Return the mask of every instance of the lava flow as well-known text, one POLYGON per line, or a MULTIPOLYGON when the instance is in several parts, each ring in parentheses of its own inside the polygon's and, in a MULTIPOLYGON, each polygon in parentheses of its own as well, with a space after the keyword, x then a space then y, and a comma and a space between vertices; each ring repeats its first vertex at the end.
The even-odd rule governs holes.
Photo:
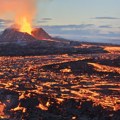
POLYGON ((0 107, 1 107, 0 111, 1 119, 6 118, 10 120, 14 119, 21 120, 25 120, 33 118, 37 120, 39 119, 49 120, 50 117, 53 120, 57 119, 62 120, 68 120, 84 118, 94 120, 106 120, 107 117, 111 120, 119 120, 120 110, 120 81, 119 83, 120 75, 120 70, 119 66, 118 61, 120 61, 120 53, 103 53, 101 54, 78 54, 70 55, 66 54, 60 55, 31 56, 23 57, 0 57, 0 107), (21 118, 18 119, 17 115, 21 118))

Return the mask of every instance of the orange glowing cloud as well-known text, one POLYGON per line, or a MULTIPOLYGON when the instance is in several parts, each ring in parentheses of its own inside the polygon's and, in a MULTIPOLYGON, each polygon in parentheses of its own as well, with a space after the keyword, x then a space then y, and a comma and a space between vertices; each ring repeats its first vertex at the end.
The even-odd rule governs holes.
POLYGON ((36 6, 37 0, 0 0, 0 17, 9 18, 10 20, 10 18, 14 19, 14 23, 18 25, 19 25, 20 28, 19 28, 21 32, 26 32, 30 33, 32 29, 31 27, 32 25, 32 20, 33 20, 36 13, 36 6))

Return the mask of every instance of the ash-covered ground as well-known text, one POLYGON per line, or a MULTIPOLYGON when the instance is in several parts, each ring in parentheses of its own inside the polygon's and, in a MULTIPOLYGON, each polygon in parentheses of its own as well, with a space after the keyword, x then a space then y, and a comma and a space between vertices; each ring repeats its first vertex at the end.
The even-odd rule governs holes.
POLYGON ((74 45, 74 49, 81 50, 79 54, 75 52, 63 54, 57 54, 37 56, 28 56, 6 57, 4 56, 0 57, 0 119, 3 120, 120 120, 120 46, 105 45, 85 44, 83 43, 79 45, 74 45), (91 49, 95 47, 97 49, 91 49))

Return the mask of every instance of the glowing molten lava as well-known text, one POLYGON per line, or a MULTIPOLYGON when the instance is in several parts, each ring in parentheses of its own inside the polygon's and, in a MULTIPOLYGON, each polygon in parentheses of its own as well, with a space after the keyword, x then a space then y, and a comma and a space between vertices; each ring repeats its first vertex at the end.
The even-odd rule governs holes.
POLYGON ((31 34, 32 29, 31 25, 29 21, 26 17, 23 17, 20 21, 19 25, 20 23, 20 31, 22 32, 26 32, 30 34, 31 34))

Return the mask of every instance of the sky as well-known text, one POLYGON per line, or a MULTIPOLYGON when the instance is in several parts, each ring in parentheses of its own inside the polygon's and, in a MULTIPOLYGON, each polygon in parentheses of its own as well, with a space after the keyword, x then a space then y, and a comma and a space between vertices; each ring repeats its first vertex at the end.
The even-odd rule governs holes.
POLYGON ((94 24, 107 24, 107 23, 112 25, 116 25, 120 24, 119 20, 113 20, 109 19, 109 17, 112 18, 120 18, 120 0, 52 0, 52 1, 48 3, 48 2, 43 3, 39 2, 38 9, 39 7, 38 11, 40 11, 38 17, 38 19, 42 17, 44 18, 45 17, 53 19, 47 24, 57 25, 74 24, 94 24), (97 17, 108 17, 108 18, 107 20, 99 19, 94 19, 97 17), (44 8, 43 9, 40 7, 44 6, 44 8))
POLYGON ((45 26, 44 28, 50 33, 54 36, 59 36, 65 38, 74 40, 98 42, 104 42, 115 43, 120 44, 120 0, 52 0, 48 5, 47 1, 46 3, 39 4, 38 11, 41 11, 41 15, 40 13, 37 18, 39 20, 38 24, 41 25, 45 26), (45 8, 41 10, 41 6, 45 6, 45 8), (48 18, 46 19, 41 19, 43 18, 48 18))
MULTIPOLYGON (((38 0, 37 7, 36 5, 37 12, 36 16, 34 19, 34 26, 37 27, 43 27, 47 32, 53 36, 54 36, 75 40, 86 41, 105 42, 116 43, 120 44, 120 0, 38 0)), ((10 21, 5 21, 8 22, 10 21)))

